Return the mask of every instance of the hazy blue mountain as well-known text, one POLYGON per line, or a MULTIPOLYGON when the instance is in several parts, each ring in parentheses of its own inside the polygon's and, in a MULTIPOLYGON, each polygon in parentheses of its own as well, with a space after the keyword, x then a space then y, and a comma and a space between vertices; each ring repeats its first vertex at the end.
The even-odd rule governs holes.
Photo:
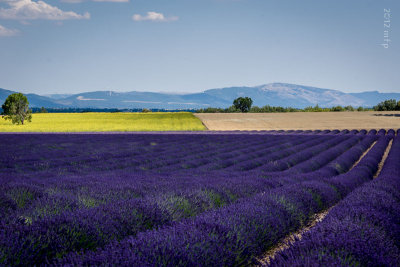
POLYGON ((0 88, 0 103, 3 104, 5 100, 8 96, 9 95, 13 93, 15 93, 15 92, 8 90, 0 88))
POLYGON ((368 106, 373 106, 382 101, 390 99, 396 99, 398 102, 400 99, 400 93, 380 93, 377 91, 368 91, 370 92, 354 93, 349 94, 352 95, 363 100, 363 105, 368 106))
POLYGON ((52 99, 58 99, 56 100, 66 98, 72 95, 73 94, 47 94, 42 96, 48 97, 52 99))
POLYGON ((73 95, 63 99, 58 99, 57 102, 66 106, 85 108, 85 107, 108 108, 153 108, 176 109, 187 109, 213 106, 216 104, 219 106, 224 106, 227 104, 223 101, 219 101, 218 98, 203 93, 193 94, 187 94, 183 95, 179 94, 173 94, 149 92, 126 92, 98 91, 96 92, 90 92, 73 95))
MULTIPOLYGON (((235 87, 207 90, 205 93, 218 97, 230 102, 235 98, 241 96, 248 96, 252 98, 254 102, 254 105, 261 106, 268 104, 278 106, 303 108, 307 106, 313 106, 317 104, 324 107, 329 107, 339 105, 345 106, 350 105, 357 107, 360 106, 372 106, 377 104, 376 99, 375 102, 368 101, 363 93, 348 94, 337 90, 326 89, 292 84, 278 83, 273 83, 254 87, 235 87)), ((380 95, 380 98, 385 99, 388 97, 400 98, 400 94, 383 94, 376 92, 375 93, 380 95)))
MULTIPOLYGON (((25 94, 27 97, 30 104, 30 107, 39 107, 56 108, 60 108, 65 107, 65 106, 48 97, 42 96, 35 94, 25 94)), ((0 106, 4 103, 7 97, 11 94, 16 93, 16 92, 0 88, 0 106)))
MULTIPOLYGON (((339 105, 343 106, 350 105, 356 107, 360 106, 367 107, 371 107, 384 100, 389 99, 395 99, 400 100, 400 93, 380 93, 377 91, 357 93, 345 93, 338 90, 326 89, 300 85, 281 83, 273 83, 251 87, 233 87, 213 89, 198 93, 184 94, 159 93, 155 92, 124 92, 102 91, 88 92, 70 95, 66 94, 57 94, 45 96, 41 96, 34 94, 27 95, 32 107, 60 107, 83 108, 146 108, 179 109, 193 109, 211 107, 220 107, 225 108, 230 106, 235 98, 242 96, 247 96, 253 99, 254 105, 261 106, 267 105, 289 107, 303 108, 307 106, 313 106, 317 104, 323 107, 329 107, 339 105)), ((4 100, 12 91, 0 89, 0 102, 4 100)))

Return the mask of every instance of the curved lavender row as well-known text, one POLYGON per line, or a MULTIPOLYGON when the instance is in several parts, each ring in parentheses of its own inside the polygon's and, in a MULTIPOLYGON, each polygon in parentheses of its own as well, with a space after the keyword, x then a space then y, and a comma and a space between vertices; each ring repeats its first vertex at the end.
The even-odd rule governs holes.
MULTIPOLYGON (((245 171, 249 175, 253 175, 271 178, 272 177, 293 177, 293 173, 298 172, 305 173, 310 170, 316 173, 316 169, 312 169, 315 168, 320 167, 329 162, 334 161, 323 167, 323 170, 318 169, 318 172, 329 169, 329 171, 323 174, 333 176, 334 175, 347 171, 346 166, 350 167, 352 163, 360 157, 362 152, 377 138, 373 137, 366 137, 364 138, 350 139, 334 147, 329 149, 314 157, 306 161, 299 164, 301 168, 293 167, 283 172, 261 173, 259 167, 267 161, 271 155, 265 156, 262 161, 258 160, 254 162, 246 162, 235 165, 240 167, 241 171, 245 171), (357 144, 353 144, 359 140, 363 140, 357 144), (333 160, 333 159, 339 156, 339 159, 333 160)), ((223 171, 226 171, 228 168, 223 171)))
POLYGON ((244 156, 231 160, 231 165, 223 170, 226 171, 247 171, 264 165, 273 161, 278 161, 276 160, 285 161, 288 159, 296 157, 297 152, 305 153, 305 149, 312 151, 317 147, 318 151, 314 153, 318 153, 320 146, 326 144, 326 142, 331 142, 336 144, 335 139, 317 138, 299 144, 298 146, 288 147, 284 150, 280 149, 281 150, 274 151, 271 154, 261 155, 258 157, 254 157, 244 156))
POLYGON ((315 147, 313 147, 303 150, 302 153, 297 153, 283 159, 272 162, 268 162, 268 163, 263 165, 258 169, 267 173, 269 173, 287 170, 288 169, 297 164, 304 162, 310 158, 320 153, 325 151, 325 150, 335 146, 348 139, 350 137, 343 136, 335 137, 329 141, 320 144, 315 147))
MULTIPOLYGON (((285 139, 280 138, 277 136, 268 136, 268 139, 263 140, 263 138, 258 138, 254 140, 250 141, 244 139, 238 140, 238 138, 232 139, 231 145, 226 146, 226 145, 219 149, 215 149, 215 147, 203 148, 202 149, 201 153, 196 153, 196 151, 189 149, 185 146, 183 150, 184 154, 179 154, 180 158, 185 158, 182 156, 191 156, 194 154, 201 156, 202 154, 209 153, 209 149, 213 149, 214 153, 224 153, 227 151, 231 151, 239 147, 243 147, 242 149, 238 149, 244 152, 250 151, 254 151, 263 147, 271 147, 275 145, 279 145, 281 142, 285 142, 285 139)), ((180 140, 184 142, 186 140, 180 140)))
POLYGON ((332 177, 333 178, 328 178, 329 182, 335 186, 338 192, 342 195, 346 195, 352 191, 348 188, 354 188, 354 184, 360 183, 360 180, 354 179, 343 180, 340 178, 346 175, 350 175, 354 172, 360 173, 364 173, 364 177, 370 177, 369 175, 370 173, 375 174, 378 170, 381 159, 389 143, 393 138, 392 136, 380 136, 377 142, 374 146, 362 159, 355 167, 345 174, 340 175, 332 177), (380 156, 378 161, 376 155, 379 154, 380 156))
POLYGON ((271 266, 311 266, 315 265, 346 266, 400 266, 400 145, 400 137, 395 137, 391 150, 380 175, 374 180, 357 189, 349 195, 334 208, 330 212, 327 217, 300 240, 294 243, 292 247, 278 254, 272 262, 271 266))
MULTIPOLYGON (((292 166, 288 169, 281 172, 278 174, 281 176, 294 173, 305 173, 315 171, 322 166, 327 164, 358 143, 362 140, 362 137, 354 136, 336 145, 331 147, 327 147, 324 151, 318 154, 311 154, 306 161, 299 163, 295 162, 294 166, 291 160, 287 160, 292 166)), ((272 172, 266 172, 266 175, 270 175, 272 172)))
MULTIPOLYGON (((278 151, 288 151, 294 149, 293 151, 298 151, 302 150, 304 146, 311 145, 317 142, 322 142, 328 139, 320 138, 316 138, 316 140, 312 140, 311 138, 302 136, 293 141, 292 136, 283 136, 283 141, 276 145, 270 148, 257 151, 253 153, 243 153, 235 155, 232 154, 218 155, 218 159, 232 161, 231 164, 245 160, 252 160, 256 158, 261 157, 266 154, 276 153, 278 151)), ((211 162, 211 164, 199 166, 201 169, 209 170, 218 169, 222 167, 214 164, 216 163, 211 162)), ((224 164, 222 166, 228 166, 230 165, 224 164)))
POLYGON ((344 173, 348 172, 353 165, 370 146, 377 140, 377 136, 367 136, 360 142, 356 145, 342 154, 338 157, 321 168, 315 171, 308 173, 283 175, 277 174, 268 179, 274 179, 277 184, 284 184, 293 183, 297 181, 313 180, 319 177, 324 177, 326 178, 335 176, 344 173))
MULTIPOLYGON (((309 138, 304 139, 300 138, 299 143, 297 140, 292 142, 293 146, 289 146, 285 144, 280 147, 274 148, 264 159, 265 162, 282 159, 288 156, 296 154, 303 151, 305 148, 309 148, 314 147, 320 144, 329 140, 329 137, 325 138, 314 138, 310 140, 309 138), (280 148, 282 149, 276 149, 280 148)), ((231 170, 231 166, 240 161, 244 159, 247 159, 252 156, 246 155, 248 156, 239 155, 239 157, 232 158, 235 155, 229 154, 217 156, 223 161, 212 161, 207 164, 203 164, 199 165, 195 163, 191 163, 196 167, 196 171, 204 171, 208 172, 222 169, 225 171, 236 171, 233 169, 231 170)), ((256 153, 257 156, 250 160, 254 161, 253 160, 260 154, 256 153)), ((168 169, 168 171, 173 171, 172 169, 168 169)), ((288 138, 293 139, 292 136, 288 138)))
MULTIPOLYGON (((299 140, 292 141, 291 138, 287 138, 283 137, 278 139, 273 139, 267 142, 256 145, 258 146, 253 145, 242 149, 238 149, 235 144, 222 151, 217 151, 213 149, 214 153, 211 157, 209 150, 202 153, 192 153, 187 157, 184 158, 180 157, 179 158, 180 159, 170 164, 156 163, 151 163, 146 166, 146 169, 157 169, 157 171, 163 171, 163 168, 177 170, 182 169, 181 162, 184 161, 196 161, 195 167, 198 167, 202 165, 205 165, 211 162, 215 162, 216 159, 235 157, 239 157, 243 155, 250 155, 264 153, 281 149, 288 146, 293 145, 307 141, 308 138, 299 138, 299 140), (202 158, 207 157, 207 159, 202 161, 203 164, 198 165, 199 159, 204 159, 202 158)), ((176 155, 177 159, 179 155, 176 155)))
MULTIPOLYGON (((220 154, 217 154, 206 159, 201 158, 193 161, 188 162, 187 171, 192 173, 193 171, 200 172, 206 172, 208 173, 212 170, 220 171, 220 169, 225 168, 232 165, 234 160, 238 157, 240 157, 244 154, 250 154, 244 150, 241 154, 235 148, 229 152, 220 154)), ((329 140, 329 137, 321 138, 311 138, 309 137, 299 138, 303 143, 293 140, 293 137, 289 136, 280 136, 283 140, 281 148, 286 147, 290 144, 295 145, 293 148, 288 148, 279 152, 273 152, 274 155, 281 158, 292 153, 301 151, 305 147, 314 145, 329 140), (280 153, 277 155, 275 154, 280 153)), ((166 166, 159 169, 159 171, 171 173, 172 172, 179 172, 183 169, 176 170, 176 166, 172 165, 173 166, 166 166)), ((271 148, 271 152, 279 148, 279 146, 275 146, 271 148)), ((258 151, 253 151, 251 154, 259 155, 261 153, 258 151)))
POLYGON ((194 219, 181 222, 156 230, 140 233, 134 238, 127 238, 119 243, 113 243, 96 252, 88 252, 82 255, 74 253, 70 254, 62 260, 53 264, 60 265, 69 264, 82 265, 152 266, 156 265, 171 266, 202 266, 243 265, 251 263, 255 256, 259 255, 289 233, 299 228, 315 214, 331 206, 344 197, 346 192, 350 191, 373 177, 374 171, 368 167, 372 163, 377 166, 386 148, 381 143, 387 145, 389 138, 382 137, 378 145, 374 146, 355 168, 346 174, 337 176, 335 180, 315 181, 310 181, 284 187, 246 199, 240 200, 236 203, 220 209, 211 211, 198 216, 194 219))
MULTIPOLYGON (((346 139, 343 137, 343 140, 339 140, 337 138, 328 136, 321 138, 314 138, 311 140, 306 139, 306 140, 303 144, 301 143, 293 147, 290 147, 286 149, 274 152, 268 155, 265 162, 279 160, 283 163, 287 157, 294 157, 300 161, 301 163, 302 159, 301 155, 307 151, 307 153, 318 153, 322 152, 321 147, 326 143, 333 146, 335 144, 346 139)), ((206 164, 202 164, 199 166, 195 164, 195 169, 189 169, 185 171, 191 173, 194 171, 202 173, 202 172, 206 172, 208 175, 215 172, 229 174, 233 172, 235 173, 238 172, 231 168, 239 161, 235 158, 231 158, 230 154, 227 154, 228 158, 221 157, 222 160, 216 161, 206 164)), ((174 168, 165 168, 167 169, 162 169, 163 171, 174 172, 174 168)), ((186 173, 184 171, 180 173, 186 173)))

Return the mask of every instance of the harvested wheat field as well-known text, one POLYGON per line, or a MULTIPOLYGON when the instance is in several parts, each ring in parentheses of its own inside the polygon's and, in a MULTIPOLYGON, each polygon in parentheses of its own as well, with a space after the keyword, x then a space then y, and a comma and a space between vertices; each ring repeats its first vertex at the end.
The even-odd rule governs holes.
POLYGON ((367 111, 369 112, 307 112, 285 113, 199 113, 195 114, 209 130, 217 130, 221 131, 226 130, 295 130, 340 129, 375 129, 379 128, 388 129, 395 129, 400 128, 400 111, 380 112, 367 111))

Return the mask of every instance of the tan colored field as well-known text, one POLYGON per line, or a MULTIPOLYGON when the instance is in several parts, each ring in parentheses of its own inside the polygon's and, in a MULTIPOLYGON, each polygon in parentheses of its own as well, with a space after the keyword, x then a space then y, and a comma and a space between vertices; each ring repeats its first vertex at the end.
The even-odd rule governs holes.
POLYGON ((376 112, 370 111, 368 112, 306 112, 284 113, 199 113, 195 114, 209 130, 296 130, 353 129, 394 129, 400 129, 400 111, 386 112, 376 112))

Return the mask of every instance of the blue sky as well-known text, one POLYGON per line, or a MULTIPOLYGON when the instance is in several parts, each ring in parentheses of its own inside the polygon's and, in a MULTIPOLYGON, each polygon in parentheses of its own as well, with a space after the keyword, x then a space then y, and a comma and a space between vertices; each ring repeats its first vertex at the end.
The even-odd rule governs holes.
POLYGON ((79 0, 0 0, 0 88, 41 94, 74 93, 99 90, 130 91, 197 92, 212 88, 232 86, 251 86, 274 82, 293 83, 352 92, 377 90, 383 92, 400 92, 400 39, 400 0, 303 0, 79 0), (390 26, 387 33, 390 40, 386 49, 384 45, 384 9, 390 9, 390 26))

